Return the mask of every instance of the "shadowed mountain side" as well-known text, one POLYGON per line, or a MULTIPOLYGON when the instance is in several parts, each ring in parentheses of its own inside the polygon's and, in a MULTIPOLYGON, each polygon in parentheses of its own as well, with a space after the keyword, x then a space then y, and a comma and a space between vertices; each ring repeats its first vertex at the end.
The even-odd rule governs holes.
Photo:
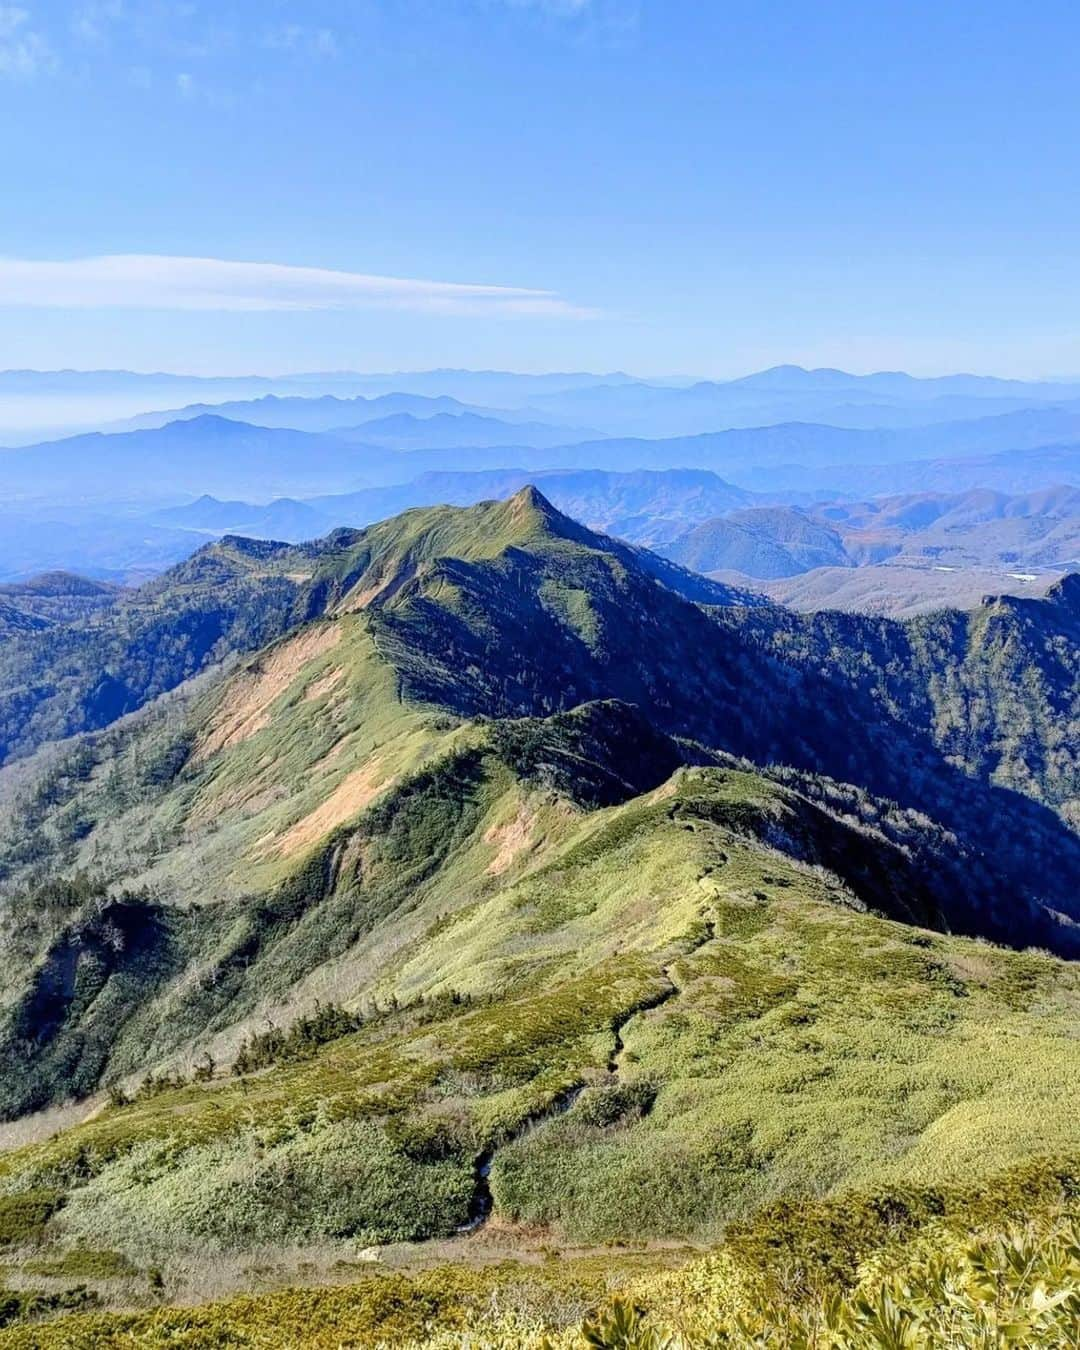
POLYGON ((1029 860, 1037 855, 1061 869, 1060 907, 1078 917, 1074 889, 1080 881, 1080 842, 1053 813, 990 781, 1031 790, 1075 815, 1077 796, 1077 603, 1072 577, 1041 603, 999 599, 972 616, 950 613, 905 625, 830 613, 804 619, 786 612, 700 609, 632 572, 561 559, 559 602, 544 596, 552 564, 515 550, 488 564, 445 559, 409 579, 369 613, 380 651, 396 666, 406 696, 452 708, 463 716, 543 715, 589 699, 613 697, 638 705, 664 730, 765 763, 786 763, 861 784, 874 793, 926 812, 987 849, 1005 847, 1011 881, 1034 901, 1029 860), (992 688, 989 709, 971 719, 972 692, 992 688), (1042 703, 1029 704, 1030 672, 1038 669, 1042 703), (1054 727, 1047 740, 1038 727, 1054 727))

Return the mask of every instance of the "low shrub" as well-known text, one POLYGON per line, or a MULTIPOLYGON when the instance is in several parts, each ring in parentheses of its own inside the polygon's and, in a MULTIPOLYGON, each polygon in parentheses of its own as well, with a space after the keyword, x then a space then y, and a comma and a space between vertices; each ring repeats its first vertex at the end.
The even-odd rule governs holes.
POLYGON ((15 1246, 39 1241, 49 1220, 62 1202, 62 1197, 57 1191, 37 1189, 6 1195, 0 1195, 0 1246, 15 1246))
POLYGON ((74 1248, 55 1258, 41 1257, 25 1262, 22 1268, 24 1273, 55 1278, 109 1279, 134 1274, 137 1270, 123 1253, 105 1249, 74 1248))
POLYGON ((83 1286, 55 1292, 0 1290, 0 1328, 23 1322, 36 1322, 43 1318, 64 1313, 82 1312, 99 1306, 101 1301, 99 1295, 83 1286))
POLYGON ((473 1188, 472 1156, 412 1156, 372 1122, 346 1120, 333 1123, 318 1120, 308 1132, 297 1132, 273 1144, 254 1137, 223 1139, 177 1151, 167 1145, 143 1145, 107 1168, 85 1186, 73 1191, 64 1218, 64 1230, 89 1245, 122 1237, 127 1250, 145 1252, 187 1249, 194 1245, 231 1249, 269 1243, 291 1243, 352 1236, 367 1244, 409 1240, 450 1233, 466 1217, 473 1188))

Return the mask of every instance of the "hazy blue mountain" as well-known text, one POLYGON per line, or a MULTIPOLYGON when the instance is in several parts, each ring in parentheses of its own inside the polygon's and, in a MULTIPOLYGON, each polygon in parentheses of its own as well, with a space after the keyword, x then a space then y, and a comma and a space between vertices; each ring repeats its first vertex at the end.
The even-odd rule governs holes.
POLYGON ((400 412, 336 431, 345 440, 354 436, 366 442, 394 448, 523 447, 542 448, 576 443, 597 433, 588 429, 561 427, 530 421, 516 423, 468 411, 435 413, 431 416, 417 416, 408 412, 400 412))
POLYGON ((888 463, 870 461, 864 464, 838 462, 819 466, 800 465, 794 461, 785 465, 749 464, 738 480, 748 488, 760 491, 820 491, 827 487, 839 495, 871 496, 913 492, 949 492, 983 486, 1007 493, 1025 493, 1059 483, 1080 483, 1080 441, 978 455, 970 454, 947 458, 917 459, 888 463))
MULTIPOLYGON (((693 468, 712 470, 748 488, 757 488, 764 470, 782 470, 792 482, 770 481, 761 485, 768 491, 777 486, 807 491, 837 489, 836 468, 844 468, 844 489, 863 493, 856 481, 863 468, 876 473, 882 465, 924 459, 929 461, 1032 449, 1080 438, 1080 409, 1063 407, 1027 410, 927 427, 859 429, 804 422, 737 428, 676 437, 612 437, 551 446, 522 458, 517 446, 475 447, 478 452, 453 467, 463 469, 496 468, 511 464, 533 470, 594 468, 611 470, 693 468)), ((411 452, 414 475, 440 468, 447 461, 411 452)), ((1043 486, 1069 476, 1058 473, 1039 483, 1020 486, 1043 486)), ((887 481, 880 491, 902 490, 903 481, 895 488, 887 481)))
POLYGON ((505 447, 509 445, 524 445, 541 450, 549 445, 567 445, 598 434, 587 427, 554 427, 550 424, 531 421, 510 423, 501 417, 487 417, 480 413, 462 412, 458 413, 437 413, 431 417, 417 417, 410 413, 394 413, 337 433, 349 440, 352 433, 374 445, 388 445, 392 448, 427 448, 431 450, 450 449, 463 445, 482 447, 505 447))
MULTIPOLYGON (((209 414, 151 429, 109 435, 93 433, 4 452, 0 457, 0 501, 19 515, 64 521, 76 507, 116 515, 116 503, 145 503, 141 510, 174 506, 203 495, 249 503, 373 491, 376 495, 334 505, 351 515, 316 519, 301 512, 269 517, 248 511, 227 524, 261 535, 307 536, 347 520, 371 520, 408 506, 448 500, 463 504, 519 487, 526 480, 550 473, 708 471, 743 490, 769 496, 799 494, 823 499, 988 487, 1014 494, 1059 483, 1080 483, 1080 415, 1075 407, 1060 405, 924 428, 859 430, 812 423, 791 423, 670 438, 595 438, 564 445, 451 445, 409 449, 365 439, 364 426, 338 434, 258 427, 209 414), (437 489, 425 475, 492 474, 489 484, 449 479, 437 489), (423 480, 420 488, 386 489, 423 480)), ((750 498, 714 500, 679 489, 675 499, 659 504, 651 499, 658 485, 650 481, 631 504, 612 497, 614 479, 583 499, 572 489, 552 488, 561 507, 603 529, 655 543, 672 539, 693 525, 752 503, 750 498)), ((133 566, 159 567, 177 558, 177 541, 151 533, 142 548, 134 537, 110 553, 104 541, 85 539, 87 563, 105 575, 124 575, 133 566)), ((393 413, 392 437, 466 434, 501 439, 501 432, 559 438, 557 429, 490 424, 476 414, 436 415, 426 422, 393 413)), ((43 552, 23 551, 0 560, 10 574, 83 564, 68 538, 43 552)), ((220 523, 193 524, 185 528, 218 529, 220 523)))
POLYGON ((269 393, 315 395, 334 392, 349 396, 362 390, 347 373, 316 373, 283 377, 245 376, 214 377, 122 371, 46 371, 14 370, 0 372, 0 444, 19 445, 111 427, 120 419, 128 419, 151 410, 200 403, 207 407, 224 400, 255 400, 269 393))
POLYGON ((216 416, 207 415, 155 429, 108 435, 93 433, 18 449, 0 455, 0 499, 41 498, 62 501, 74 498, 104 501, 142 498, 164 501, 200 492, 274 496, 287 493, 312 492, 364 483, 364 446, 344 444, 332 438, 293 430, 258 428, 216 416))
MULTIPOLYGON (((257 402, 270 393, 281 398, 335 395, 340 399, 415 396, 427 399, 448 399, 485 411, 526 409, 534 394, 602 384, 634 383, 633 376, 582 373, 523 375, 505 372, 439 371, 408 373, 307 372, 271 377, 254 375, 213 377, 124 371, 58 371, 0 370, 0 444, 16 445, 103 428, 136 429, 174 419, 179 410, 192 417, 228 401, 257 402), (118 420, 136 418, 150 413, 150 420, 135 427, 115 428, 118 420)), ((420 411, 403 405, 373 412, 372 417, 400 410, 420 411)), ((363 421, 359 413, 347 416, 343 424, 363 421)), ((241 420, 258 421, 258 417, 239 410, 241 420)))
POLYGON ((425 417, 471 411, 468 405, 446 396, 428 397, 404 393, 393 393, 369 398, 360 395, 349 397, 327 394, 315 397, 309 396, 266 394, 257 398, 216 403, 196 403, 184 407, 141 414, 110 430, 149 429, 163 426, 173 421, 189 420, 209 414, 226 417, 256 426, 282 428, 319 432, 347 428, 401 414, 425 417))
POLYGON ((105 516, 75 521, 46 517, 27 520, 6 512, 0 519, 0 582, 17 583, 52 570, 75 572, 96 578, 125 583, 140 581, 184 559, 201 542, 199 537, 183 530, 158 526, 144 520, 105 516))
POLYGON ((455 410, 450 406, 409 405, 408 399, 451 401, 475 411, 504 417, 591 426, 607 434, 666 437, 802 420, 861 429, 914 427, 1063 404, 1080 399, 1080 382, 1031 382, 962 375, 923 380, 896 371, 857 376, 841 371, 782 366, 729 381, 680 379, 644 380, 619 372, 603 375, 580 372, 526 375, 511 372, 443 370, 407 373, 316 372, 279 377, 225 377, 213 379, 166 374, 145 375, 128 372, 0 372, 0 433, 12 444, 30 428, 100 425, 156 408, 176 411, 151 414, 139 427, 200 414, 212 406, 252 423, 322 431, 401 411, 418 413, 455 410), (392 399, 384 408, 337 416, 334 401, 392 399), (293 401, 304 397, 321 406, 295 407, 293 401))
POLYGON ((222 500, 208 493, 191 502, 180 506, 166 508, 154 513, 154 522, 173 524, 182 528, 228 532, 234 523, 266 508, 254 503, 238 500, 222 500))
POLYGON ((302 502, 282 498, 264 506, 242 501, 221 501, 207 495, 187 505, 156 512, 153 521, 197 531, 300 542, 340 526, 360 527, 410 508, 442 504, 462 506, 508 497, 532 481, 541 484, 545 494, 559 509, 590 527, 641 544, 655 545, 683 533, 688 522, 703 520, 758 500, 706 470, 638 471, 623 473, 595 470, 563 473, 512 469, 485 472, 430 472, 406 484, 360 490, 354 493, 316 497, 302 502))
POLYGON ((687 387, 664 388, 649 384, 626 386, 598 385, 537 396, 536 403, 548 413, 598 426, 613 434, 664 437, 801 420, 862 429, 915 427, 1064 403, 1080 397, 1077 384, 1039 384, 955 376, 941 381, 923 381, 899 375, 853 376, 840 372, 807 372, 795 367, 783 367, 731 382, 700 381, 687 387))
POLYGON ((164 509, 155 514, 154 520, 162 524, 200 533, 217 535, 236 534, 254 538, 294 541, 314 538, 331 528, 327 515, 307 503, 290 498, 279 498, 263 506, 242 501, 222 501, 205 494, 194 502, 183 506, 164 509))
POLYGON ((935 399, 943 396, 998 397, 1022 397, 1032 402, 1080 396, 1080 381, 1025 381, 960 373, 941 377, 916 377, 901 371, 877 372, 859 375, 832 368, 808 369, 786 363, 728 382, 728 387, 796 391, 804 390, 870 392, 908 399, 935 399))

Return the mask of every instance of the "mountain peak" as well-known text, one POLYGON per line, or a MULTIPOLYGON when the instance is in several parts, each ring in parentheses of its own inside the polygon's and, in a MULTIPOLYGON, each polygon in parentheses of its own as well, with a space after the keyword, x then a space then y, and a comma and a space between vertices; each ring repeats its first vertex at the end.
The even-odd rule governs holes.
POLYGON ((539 490, 534 484, 528 483, 507 499, 508 503, 514 510, 535 511, 550 519, 562 516, 553 505, 539 490))
POLYGON ((557 537, 590 547, 598 545, 599 536, 559 510, 534 484, 528 483, 499 505, 503 513, 511 535, 540 533, 557 537))

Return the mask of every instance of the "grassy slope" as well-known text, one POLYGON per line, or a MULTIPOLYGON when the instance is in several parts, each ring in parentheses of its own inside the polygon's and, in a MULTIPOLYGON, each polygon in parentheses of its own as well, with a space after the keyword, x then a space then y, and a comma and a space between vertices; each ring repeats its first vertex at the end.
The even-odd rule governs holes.
POLYGON ((430 1002, 384 1016, 305 1062, 249 1078, 186 1088, 103 1113, 47 1142, 3 1157, 7 1188, 56 1188, 68 1201, 51 1223, 67 1241, 129 1245, 132 1256, 207 1242, 227 1245, 351 1234, 374 1241, 447 1232, 468 1213, 473 1154, 510 1139, 496 1154, 491 1183, 499 1212, 594 1242, 646 1235, 714 1238, 726 1221, 777 1195, 818 1195, 852 1185, 960 1180, 1040 1154, 1068 1153, 1079 1145, 1074 1112, 1061 1110, 1061 1084, 1076 1081, 1077 975, 1068 964, 919 931, 860 912, 858 898, 832 874, 764 847, 759 834, 784 812, 807 809, 794 794, 739 770, 688 769, 649 796, 587 815, 542 864, 449 915, 433 894, 425 927, 387 962, 375 987, 406 1002, 423 992, 430 1002), (567 1112, 518 1133, 576 1086, 584 1089, 567 1112), (354 1152, 362 1140, 363 1165, 325 1176, 319 1164, 354 1152), (453 1005, 430 998, 452 989, 473 999, 453 1005))
MULTIPOLYGON (((819 666, 849 638, 841 615, 814 622, 720 610, 712 617, 680 595, 681 576, 659 587, 633 551, 596 540, 527 490, 507 502, 415 512, 362 532, 340 532, 308 558, 309 599, 324 615, 279 640, 207 692, 178 698, 61 755, 9 820, 6 997, 16 1079, 6 1110, 21 1110, 176 1054, 228 1056, 254 1018, 373 987, 428 905, 459 909, 520 851, 559 840, 596 763, 611 763, 611 746, 578 747, 561 780, 561 802, 522 802, 505 730, 471 728, 460 715, 542 711, 598 693, 627 697, 668 730, 824 767, 831 759, 887 786, 906 780, 913 802, 972 827, 974 850, 922 823, 913 835, 913 862, 873 876, 873 849, 859 863, 878 910, 900 917, 997 933, 1030 926, 1032 900, 1066 908, 1077 863, 1075 838, 1016 797, 985 789, 952 763, 977 759, 976 728, 988 744, 1017 696, 1025 701, 1028 729, 1015 740, 1038 760, 1046 789, 1071 772, 1070 715, 1052 682, 1022 660, 1036 643, 1008 627, 1013 610, 977 618, 979 636, 939 626, 872 625, 859 633, 867 651, 835 681, 805 686, 777 664, 780 648, 793 671, 819 666), (840 743, 855 708, 870 752, 858 766, 840 743), (131 928, 141 910, 114 906, 121 885, 149 909, 137 940, 131 928), (916 699, 907 667, 932 670, 916 699), (80 883, 40 881, 59 866, 80 883), (40 1027, 56 1022, 61 1030, 42 1048, 40 1027), (778 741, 777 720, 786 720, 786 756, 778 741), (935 760, 935 737, 954 752, 935 760), (1054 865, 1033 867, 1041 851, 1054 865)), ((1054 615, 1064 600, 1018 612, 1060 663, 1069 661, 1054 615)), ((860 814, 860 800, 805 782, 824 810, 860 814)), ((286 554, 272 547, 249 566, 280 572, 286 554)), ((659 767, 651 780, 622 785, 612 800, 660 781, 659 767)), ((640 718, 627 736, 657 736, 640 718)), ((821 860, 844 873, 845 861, 826 851, 821 860)), ((667 750, 666 770, 687 751, 667 750)))
POLYGON ((669 1236, 713 1241, 730 1221, 781 1195, 817 1197, 905 1182, 967 1184, 1036 1155, 1076 1157, 1080 1140, 1062 1085, 1077 1081, 1077 975, 1068 963, 914 929, 864 911, 933 923, 958 895, 969 912, 994 882, 993 866, 930 824, 840 786, 790 773, 760 773, 661 734, 631 708, 604 703, 550 718, 467 722, 461 712, 533 710, 547 687, 568 696, 625 691, 676 730, 723 724, 717 705, 694 719, 693 691, 710 691, 713 621, 639 575, 630 556, 599 553, 552 529, 529 495, 461 535, 466 512, 435 513, 415 535, 385 530, 346 540, 319 593, 324 617, 282 640, 229 677, 149 710, 54 761, 25 819, 35 824, 9 853, 7 1002, 26 1011, 25 969, 52 998, 73 951, 78 976, 61 1033, 10 1080, 52 1093, 78 1069, 88 1083, 210 1049, 222 1065, 263 1014, 329 997, 369 1012, 364 1028, 301 1062, 145 1097, 0 1159, 0 1233, 63 1251, 121 1247, 135 1265, 182 1263, 193 1250, 347 1239, 372 1243, 449 1234, 471 1214, 476 1157, 494 1149, 490 1183, 497 1214, 584 1243, 669 1236), (669 662, 641 663, 609 688, 625 647, 678 640, 669 662), (42 857, 66 867, 70 888, 18 890, 42 857), (687 676, 681 619, 707 646, 687 676), (118 882, 137 888, 130 914, 116 905, 118 882), (443 690, 455 716, 415 701, 443 690), (132 933, 161 935, 148 961, 132 933), (668 698, 685 675, 691 692, 673 712, 668 698), (113 900, 85 872, 105 872, 113 900), (521 662, 531 632, 534 669, 521 662))

